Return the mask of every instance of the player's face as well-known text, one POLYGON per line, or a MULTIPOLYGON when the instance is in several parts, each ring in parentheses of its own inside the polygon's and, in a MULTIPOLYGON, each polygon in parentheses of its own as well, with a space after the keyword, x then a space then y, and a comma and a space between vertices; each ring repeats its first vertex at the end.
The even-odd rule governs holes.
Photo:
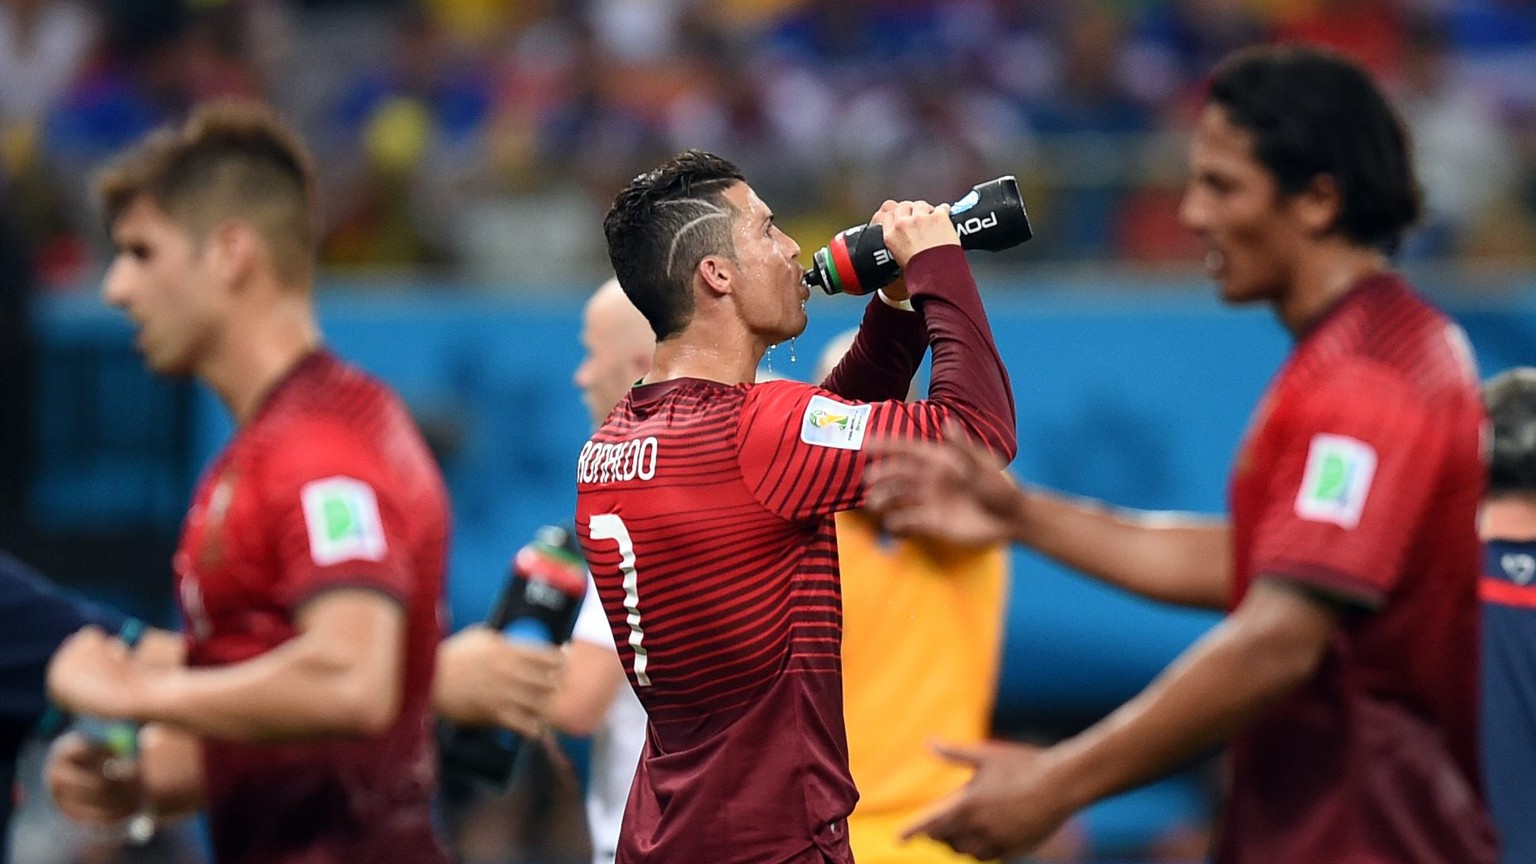
POLYGON ((802 281, 804 269, 797 260, 801 247, 775 224, 771 211, 745 183, 737 183, 724 193, 738 212, 732 229, 736 264, 741 283, 736 290, 738 309, 748 327, 771 344, 803 333, 807 320, 804 305, 810 295, 802 281))
POLYGON ((1223 299, 1232 303, 1279 299, 1290 280, 1307 231, 1279 190, 1273 174, 1254 156, 1252 134, 1230 123, 1223 108, 1213 104, 1206 107, 1196 127, 1190 149, 1190 178, 1179 214, 1183 222, 1206 246, 1205 270, 1219 283, 1223 299))
POLYGON ((103 297, 108 304, 125 312, 138 328, 135 344, 151 369, 161 374, 184 375, 193 372, 218 333, 217 296, 205 256, 191 235, 148 198, 140 197, 126 208, 112 226, 112 237, 117 251, 103 283, 103 297))

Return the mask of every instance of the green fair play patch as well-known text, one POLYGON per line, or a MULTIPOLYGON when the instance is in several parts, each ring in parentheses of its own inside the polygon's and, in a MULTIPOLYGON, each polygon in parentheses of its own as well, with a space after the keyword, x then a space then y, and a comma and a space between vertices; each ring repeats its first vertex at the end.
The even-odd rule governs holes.
POLYGON ((1296 513, 1303 519, 1333 523, 1351 530, 1358 524, 1368 496, 1377 464, 1376 451, 1369 444, 1349 436, 1321 433, 1312 437, 1302 483, 1295 504, 1296 513))
POLYGON ((375 492, 368 483, 351 477, 337 476, 311 482, 302 488, 301 497, 312 558, 317 565, 324 566, 350 560, 381 560, 387 548, 375 492))

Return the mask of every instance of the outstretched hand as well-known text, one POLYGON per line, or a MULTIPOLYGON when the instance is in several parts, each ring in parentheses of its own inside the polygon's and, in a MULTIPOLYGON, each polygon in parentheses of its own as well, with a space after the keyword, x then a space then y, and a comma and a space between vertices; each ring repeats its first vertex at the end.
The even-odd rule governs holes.
POLYGON ((990 742, 971 746, 935 745, 933 749, 942 758, 974 768, 976 773, 968 783, 903 832, 903 840, 922 834, 948 845, 957 851, 984 860, 1002 859, 1032 851, 1058 831, 1075 809, 1052 783, 1052 750, 1027 745, 990 742))
POLYGON ((897 536, 926 536, 961 545, 979 546, 1008 541, 1015 535, 1023 494, 995 455, 968 440, 959 425, 951 424, 945 431, 945 441, 933 442, 886 439, 873 441, 870 446, 873 459, 864 476, 868 491, 865 507, 879 515, 886 530, 897 536))

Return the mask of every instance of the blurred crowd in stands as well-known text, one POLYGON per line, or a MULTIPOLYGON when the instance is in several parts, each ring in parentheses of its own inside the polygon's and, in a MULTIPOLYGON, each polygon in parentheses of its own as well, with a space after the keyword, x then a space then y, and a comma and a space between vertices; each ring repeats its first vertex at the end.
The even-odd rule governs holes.
POLYGON ((1536 0, 496 0, 0 0, 0 199, 43 286, 63 288, 89 283, 104 260, 104 238, 87 187, 103 160, 147 129, 182 114, 196 101, 229 94, 266 97, 303 130, 321 165, 322 258, 331 275, 433 274, 457 280, 539 285, 588 280, 603 270, 601 216, 615 191, 632 175, 682 147, 701 146, 737 160, 801 245, 815 246, 892 196, 950 200, 1001 172, 1018 174, 1041 235, 1014 255, 1028 261, 1186 265, 1200 254, 1174 219, 1184 177, 1184 137, 1212 62, 1234 47, 1264 40, 1302 39, 1331 45, 1363 61, 1389 84, 1414 134, 1431 216, 1405 252, 1415 260, 1536 262, 1536 0))

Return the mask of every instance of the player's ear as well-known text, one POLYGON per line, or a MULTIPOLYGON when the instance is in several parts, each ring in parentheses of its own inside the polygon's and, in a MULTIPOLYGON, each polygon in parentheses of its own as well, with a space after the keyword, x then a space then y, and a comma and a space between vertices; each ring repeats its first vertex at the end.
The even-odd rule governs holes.
POLYGON ((216 226, 207 239, 207 253, 215 277, 221 285, 232 287, 237 290, 247 283, 263 257, 267 254, 265 245, 258 231, 249 222, 239 219, 229 219, 216 226))
POLYGON ((1331 233, 1336 227, 1342 211, 1342 199, 1339 187, 1333 176, 1319 173, 1301 191, 1292 197, 1292 207, 1309 234, 1319 236, 1331 233))
POLYGON ((733 293, 735 272, 734 266, 728 257, 720 255, 706 255, 700 261, 695 271, 696 283, 700 283, 711 296, 722 297, 733 293))

